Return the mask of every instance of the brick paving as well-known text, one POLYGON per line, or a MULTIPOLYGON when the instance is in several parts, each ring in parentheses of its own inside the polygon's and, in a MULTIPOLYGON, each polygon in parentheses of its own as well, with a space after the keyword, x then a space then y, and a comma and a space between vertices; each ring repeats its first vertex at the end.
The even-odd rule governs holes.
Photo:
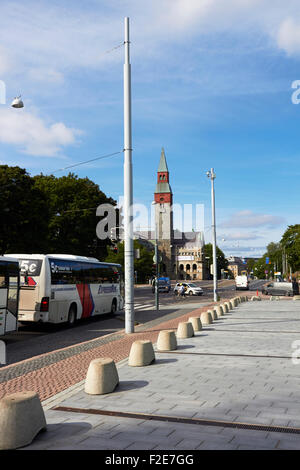
POLYGON ((110 357, 116 362, 123 360, 128 356, 132 343, 138 339, 148 339, 155 343, 160 330, 163 329, 176 329, 179 322, 187 320, 191 314, 198 315, 216 303, 212 303, 201 308, 194 310, 179 317, 174 313, 167 316, 169 320, 161 322, 160 318, 136 328, 136 333, 127 336, 124 331, 107 335, 103 337, 58 350, 54 352, 43 354, 32 359, 28 359, 19 363, 1 368, 0 373, 0 398, 7 394, 19 391, 30 390, 36 391, 39 395, 41 402, 79 382, 85 378, 90 361, 98 357, 110 357))

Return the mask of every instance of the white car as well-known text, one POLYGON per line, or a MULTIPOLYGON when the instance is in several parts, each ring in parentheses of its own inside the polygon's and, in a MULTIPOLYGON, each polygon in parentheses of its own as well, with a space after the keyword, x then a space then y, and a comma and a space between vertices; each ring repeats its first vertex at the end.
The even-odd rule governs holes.
POLYGON ((179 295, 182 284, 185 288, 185 295, 190 295, 190 296, 194 295, 198 295, 198 296, 203 294, 203 290, 202 288, 197 286, 193 283, 189 283, 184 282, 180 283, 177 283, 174 288, 174 293, 179 295))

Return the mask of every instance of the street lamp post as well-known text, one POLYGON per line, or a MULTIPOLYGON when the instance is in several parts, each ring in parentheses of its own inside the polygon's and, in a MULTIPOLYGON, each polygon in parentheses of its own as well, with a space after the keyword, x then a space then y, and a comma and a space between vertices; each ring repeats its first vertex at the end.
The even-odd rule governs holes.
POLYGON ((155 290, 155 306, 156 310, 159 310, 159 261, 158 242, 157 223, 155 223, 155 257, 156 271, 155 290))
POLYGON ((206 172, 207 176, 207 177, 211 179, 211 194, 212 216, 212 232, 213 260, 213 285, 214 301, 218 301, 217 284, 217 267, 216 244, 216 229, 215 206, 215 199, 214 184, 214 180, 216 176, 212 167, 210 171, 206 172))
POLYGON ((131 72, 129 43, 129 18, 125 17, 125 39, 124 43, 125 47, 124 78, 124 258, 125 290, 125 330, 127 334, 134 332, 134 262, 132 213, 133 197, 132 170, 132 143, 131 120, 131 72))
MULTIPOLYGON (((157 222, 155 218, 155 254, 154 256, 156 268, 155 288, 155 306, 156 310, 159 310, 159 280, 158 282, 159 276, 159 266, 160 258, 159 260, 158 241, 158 236, 157 222)), ((154 206, 156 205, 156 201, 153 201, 152 204, 154 206)))

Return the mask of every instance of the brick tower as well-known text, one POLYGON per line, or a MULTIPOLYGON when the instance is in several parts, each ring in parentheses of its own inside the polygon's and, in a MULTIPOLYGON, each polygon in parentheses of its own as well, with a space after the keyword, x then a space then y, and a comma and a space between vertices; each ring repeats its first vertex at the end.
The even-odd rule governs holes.
POLYGON ((159 252, 162 257, 161 274, 172 277, 173 269, 172 249, 173 241, 173 217, 172 206, 173 202, 172 197, 173 197, 171 188, 169 182, 169 174, 164 149, 162 148, 159 166, 157 173, 157 182, 154 195, 155 205, 155 221, 157 229, 158 245, 159 252))

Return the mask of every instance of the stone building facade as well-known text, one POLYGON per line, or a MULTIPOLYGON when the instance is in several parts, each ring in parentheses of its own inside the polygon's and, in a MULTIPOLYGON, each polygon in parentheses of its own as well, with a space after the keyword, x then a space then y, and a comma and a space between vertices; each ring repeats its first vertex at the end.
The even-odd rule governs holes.
POLYGON ((183 233, 173 228, 173 195, 170 184, 169 172, 166 160, 164 149, 162 149, 157 175, 157 181, 154 195, 155 207, 155 221, 159 252, 162 258, 161 267, 162 274, 174 279, 199 280, 205 279, 207 275, 203 250, 204 244, 204 237, 202 232, 193 232, 183 233))

